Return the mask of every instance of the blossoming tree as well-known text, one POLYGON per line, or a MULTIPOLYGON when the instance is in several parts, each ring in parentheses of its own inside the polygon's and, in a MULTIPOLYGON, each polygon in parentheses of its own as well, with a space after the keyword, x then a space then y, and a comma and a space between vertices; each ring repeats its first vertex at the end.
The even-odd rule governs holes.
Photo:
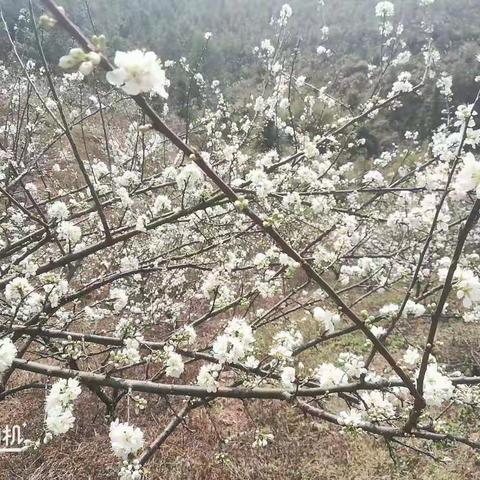
MULTIPOLYGON (((382 1, 375 7, 382 53, 377 63, 369 65, 370 92, 359 108, 350 107, 327 88, 311 84, 286 46, 291 7, 284 5, 275 21, 275 38, 263 40, 253 52, 263 71, 262 83, 241 108, 227 97, 217 79, 207 79, 184 60, 162 62, 153 51, 117 51, 111 60, 105 36, 87 37, 52 0, 42 0, 43 13, 30 6, 29 20, 43 64, 38 68, 25 62, 10 39, 19 70, 0 67, 2 82, 10 86, 7 112, 0 136, 1 247, 0 348, 1 400, 32 388, 46 388, 44 430, 40 438, 27 441, 26 448, 41 449, 43 443, 55 442, 75 425, 76 404, 85 389, 93 393, 109 415, 111 449, 118 458, 120 479, 146 477, 148 461, 192 411, 207 407, 219 399, 285 403, 317 420, 416 447, 425 442, 440 442, 480 449, 480 443, 465 424, 459 432, 440 423, 450 408, 476 407, 480 401, 480 377, 449 368, 448 360, 439 361, 437 335, 445 318, 458 317, 469 323, 480 316, 480 258, 477 253, 480 179, 480 161, 475 159, 480 136, 475 119, 478 96, 468 105, 452 105, 451 76, 436 69, 439 57, 426 24, 422 74, 408 71, 409 53, 392 2, 382 1), (364 143, 357 130, 379 115, 401 108, 403 99, 421 94, 427 83, 438 86, 446 103, 444 123, 432 133, 428 148, 417 141, 416 132, 405 132, 405 142, 369 160, 368 170, 362 173, 350 158, 364 143), (205 105, 177 133, 169 125, 176 117, 168 110, 169 70, 182 68, 203 95, 205 105), (156 438, 148 438, 129 418, 118 418, 118 407, 125 402, 145 411, 150 395, 169 399, 173 417, 156 438), (66 30, 77 46, 58 55, 59 72, 44 59, 42 31, 51 28, 66 30), (366 343, 311 366, 312 354, 333 340, 361 333, 366 343), (275 139, 270 149, 258 147, 266 123, 273 125, 275 139), (419 322, 427 326, 425 335, 412 338, 405 333, 419 322), (84 129, 95 124, 95 149, 88 143, 84 129), (392 349, 392 336, 403 335, 402 349, 392 349), (30 372, 34 380, 22 384, 20 372, 30 372)), ((269 431, 256 430, 254 445, 261 448, 276 439, 269 431)), ((332 51, 322 44, 316 51, 319 56, 332 56, 332 51)), ((435 1, 420 0, 426 11, 435 1)), ((207 31, 205 45, 215 38, 207 31)))

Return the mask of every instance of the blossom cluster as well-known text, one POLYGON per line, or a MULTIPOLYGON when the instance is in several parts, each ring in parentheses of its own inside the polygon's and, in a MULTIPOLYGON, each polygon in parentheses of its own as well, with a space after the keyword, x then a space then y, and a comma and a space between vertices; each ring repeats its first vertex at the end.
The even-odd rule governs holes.
POLYGON ((47 435, 58 435, 66 433, 73 427, 75 420, 73 413, 74 401, 79 397, 81 390, 79 383, 76 379, 69 378, 68 380, 62 379, 53 384, 46 398, 45 411, 46 409, 46 422, 47 435))

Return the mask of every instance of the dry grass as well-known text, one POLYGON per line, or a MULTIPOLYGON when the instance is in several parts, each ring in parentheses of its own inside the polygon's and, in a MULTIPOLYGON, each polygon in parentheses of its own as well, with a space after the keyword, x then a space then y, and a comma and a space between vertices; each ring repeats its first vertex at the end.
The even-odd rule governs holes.
MULTIPOLYGON (((342 430, 334 426, 318 423, 288 406, 275 402, 243 404, 239 401, 216 401, 210 408, 195 411, 188 420, 187 428, 181 426, 148 465, 151 479, 234 480, 337 480, 401 479, 456 480, 479 479, 474 453, 466 448, 447 449, 440 445, 432 446, 429 452, 446 463, 435 462, 426 456, 401 448, 391 457, 384 440, 342 430), (260 449, 251 447, 257 426, 274 434, 276 440, 266 448, 260 449)), ((57 439, 39 450, 20 454, 0 455, 0 480, 31 479, 67 480, 72 479, 115 479, 118 465, 109 448, 108 429, 109 419, 105 418, 105 408, 87 391, 76 406, 78 420, 74 431, 57 439)), ((0 426, 25 422, 25 437, 35 438, 42 430, 43 397, 40 390, 22 393, 1 403, 0 426)), ((454 356, 457 362, 465 362, 470 352, 464 347, 465 337, 471 345, 479 338, 475 327, 455 321, 443 324, 440 333, 441 348, 437 353, 440 358, 454 356)), ((147 440, 153 439, 169 420, 170 410, 164 399, 147 396, 149 404, 146 413, 138 415, 131 413, 131 422, 144 429, 147 440)), ((305 355, 305 362, 312 363, 350 347, 356 351, 364 343, 360 335, 350 335, 348 341, 342 339, 326 344, 316 352, 305 355)), ((418 339, 427 326, 426 322, 415 322, 408 331, 408 337, 418 339)), ((407 338, 400 334, 392 339, 393 350, 400 347, 407 338)), ((33 379, 27 373, 16 373, 15 384, 33 379)), ((126 418, 125 404, 119 410, 120 418, 126 418)), ((451 417, 447 420, 453 424, 459 419, 451 417)))
MULTIPOLYGON (((249 405, 250 415, 264 425, 275 435, 274 443, 263 449, 252 448, 254 426, 240 402, 221 402, 207 411, 196 411, 188 421, 188 429, 181 427, 148 466, 152 479, 233 480, 275 480, 281 478, 291 480, 322 480, 415 479, 420 478, 444 480, 478 479, 478 470, 468 449, 459 449, 454 452, 435 449, 435 454, 441 457, 454 454, 454 459, 445 465, 434 463, 426 457, 404 452, 394 464, 383 441, 359 434, 343 432, 337 428, 317 423, 286 406, 275 403, 249 405), (224 454, 222 462, 218 457, 219 452, 224 454)), ((86 395, 79 406, 81 413, 75 430, 36 452, 0 457, 0 479, 47 479, 51 480, 88 479, 116 479, 116 462, 109 450, 108 436, 108 422, 94 417, 100 414, 95 408, 89 412, 90 397, 86 395)), ((28 396, 27 402, 11 401, 6 406, 15 418, 25 418, 28 424, 27 431, 39 431, 38 415, 42 402, 28 396), (24 404, 32 406, 27 412, 24 404)), ((144 428, 148 439, 166 423, 165 405, 160 403, 144 416, 135 418, 134 422, 144 428)))

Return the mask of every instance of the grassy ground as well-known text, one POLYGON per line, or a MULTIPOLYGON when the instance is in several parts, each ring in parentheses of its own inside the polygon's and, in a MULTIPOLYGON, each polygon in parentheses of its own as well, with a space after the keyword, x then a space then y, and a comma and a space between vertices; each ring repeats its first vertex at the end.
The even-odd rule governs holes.
MULTIPOLYGON (((234 480, 341 480, 396 479, 463 480, 480 478, 480 467, 473 452, 466 448, 449 449, 439 445, 430 447, 429 453, 442 461, 434 461, 429 457, 392 444, 390 452, 384 440, 342 430, 337 427, 314 421, 288 406, 276 402, 244 404, 238 401, 218 401, 209 408, 198 410, 191 415, 186 428, 179 428, 149 465, 151 479, 234 480), (252 448, 256 427, 274 433, 275 441, 265 448, 252 448)), ((73 431, 55 440, 38 451, 12 455, 0 455, 0 480, 27 479, 67 480, 72 479, 115 479, 118 465, 109 448, 108 430, 109 420, 104 417, 105 410, 88 392, 83 394, 76 408, 78 420, 73 431)), ((25 436, 33 438, 41 432, 43 401, 42 391, 24 392, 1 403, 0 408, 0 426, 25 422, 25 436)), ((442 325, 439 337, 441 348, 436 355, 453 357, 457 365, 467 366, 467 360, 478 345, 478 333, 475 325, 466 325, 457 320, 442 325)), ((131 413, 131 421, 144 429, 147 441, 152 440, 168 421, 170 409, 165 400, 147 396, 149 404, 146 413, 138 415, 131 413)), ((363 348, 364 342, 360 335, 354 334, 327 344, 303 357, 306 366, 312 366, 333 354, 350 349, 357 352, 363 348)), ((390 340, 393 351, 402 347, 405 341, 417 338, 427 326, 426 322, 418 321, 390 340)), ((311 335, 312 325, 307 321, 302 324, 306 336, 311 335)), ((450 416, 446 420, 454 426, 459 418, 450 416)), ((16 381, 26 381, 30 377, 25 372, 16 381)), ((479 424, 475 414, 467 422, 479 424)), ((126 418, 126 410, 120 410, 121 418, 126 418)))
MULTIPOLYGON (((343 432, 337 428, 314 422, 288 407, 271 404, 251 408, 251 415, 260 417, 275 436, 275 441, 268 447, 261 449, 250 447, 253 440, 252 429, 246 434, 241 433, 252 424, 241 406, 229 404, 221 408, 215 407, 208 413, 198 412, 193 415, 186 428, 179 429, 150 464, 151 479, 246 480, 320 480, 417 479, 446 480, 477 479, 480 471, 470 451, 462 448, 452 451, 435 448, 432 452, 447 463, 442 464, 420 455, 403 451, 392 458, 384 442, 359 434, 343 432), (221 431, 222 441, 217 435, 221 431)), ((92 415, 82 415, 75 430, 37 452, 0 457, 0 479, 17 479, 114 479, 116 463, 109 450, 106 422, 94 425, 92 415)), ((160 412, 134 421, 145 429, 148 439, 162 428, 166 418, 160 412)), ((30 419, 37 417, 38 410, 30 419)))

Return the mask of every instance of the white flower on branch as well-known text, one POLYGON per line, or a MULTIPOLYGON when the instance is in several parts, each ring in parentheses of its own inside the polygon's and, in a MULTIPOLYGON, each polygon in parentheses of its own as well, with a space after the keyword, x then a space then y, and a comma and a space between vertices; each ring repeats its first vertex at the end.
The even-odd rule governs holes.
POLYGON ((45 409, 46 407, 46 427, 49 432, 54 435, 59 435, 67 432, 73 427, 75 419, 73 415, 73 404, 80 394, 81 390, 79 383, 76 379, 61 379, 54 384, 47 395, 45 409))
POLYGON ((112 358, 117 365, 122 364, 133 364, 137 363, 141 361, 140 346, 140 341, 136 338, 125 338, 124 341, 125 347, 116 351, 112 352, 112 358))
POLYGON ((6 337, 0 340, 0 375, 8 369, 10 368, 17 353, 17 349, 15 345, 10 338, 6 337))
POLYGON ((155 200, 154 204, 153 209, 154 214, 157 215, 161 212, 166 210, 170 210, 171 208, 171 200, 165 195, 158 195, 155 200))
POLYGON ((370 329, 373 335, 378 338, 384 335, 387 331, 384 327, 374 325, 370 327, 370 329))
POLYGON ((135 270, 139 268, 140 264, 139 259, 133 256, 126 256, 121 259, 120 264, 120 270, 123 272, 127 272, 131 270, 135 270))
POLYGON ((427 366, 424 381, 424 398, 428 405, 435 406, 440 406, 442 403, 451 399, 454 392, 454 386, 449 378, 438 370, 438 366, 436 363, 432 363, 427 366))
POLYGON ((462 127, 466 124, 470 127, 475 127, 475 122, 474 117, 478 116, 477 115, 477 111, 473 110, 474 105, 470 104, 471 105, 459 105, 455 113, 457 120, 455 123, 455 126, 462 127))
POLYGON ((56 279, 54 282, 44 285, 44 290, 47 294, 48 301, 49 301, 52 307, 58 306, 61 298, 69 292, 69 286, 67 281, 63 279, 56 279))
POLYGON ((275 186, 273 181, 269 178, 267 173, 262 169, 253 169, 246 175, 246 180, 250 182, 255 190, 258 196, 263 198, 267 196, 275 190, 275 186))
POLYGON ((363 416, 361 411, 354 409, 352 409, 348 411, 342 411, 340 412, 337 420, 340 425, 353 427, 357 427, 363 424, 363 416))
POLYGON ((246 357, 251 351, 255 340, 252 331, 251 327, 245 320, 238 318, 233 318, 229 323, 225 330, 224 334, 218 336, 213 344, 212 349, 214 357, 222 363, 228 362, 233 363, 237 362, 246 357))
POLYGON ((379 186, 380 186, 384 184, 384 178, 382 174, 377 170, 373 170, 366 173, 363 178, 362 182, 368 185, 379 186))
POLYGON ((410 316, 414 317, 418 317, 422 316, 425 312, 425 310, 426 310, 424 306, 411 300, 408 300, 405 306, 403 313, 403 317, 410 316))
POLYGON ((123 310, 123 308, 127 305, 128 301, 128 295, 125 289, 119 288, 112 288, 110 291, 110 298, 114 300, 113 306, 116 313, 118 313, 123 310))
POLYGON ((455 189, 459 197, 465 197, 468 192, 473 190, 477 196, 480 196, 480 161, 477 161, 472 153, 468 152, 464 157, 463 166, 458 175, 455 182, 455 189))
POLYGON ((289 18, 291 17, 293 12, 291 6, 288 4, 284 4, 281 9, 279 17, 278 22, 280 26, 285 26, 288 22, 289 18))
POLYGON ((58 406, 48 411, 47 416, 45 421, 47 429, 54 435, 58 435, 63 434, 69 431, 73 426, 75 421, 75 417, 70 409, 64 409, 58 406))
POLYGON ((398 312, 400 308, 399 305, 391 303, 392 304, 387 304, 382 307, 379 311, 379 315, 387 317, 391 317, 395 316, 398 312))
POLYGON ((48 207, 47 213, 50 219, 59 220, 66 220, 70 214, 69 210, 67 206, 64 202, 58 201, 56 201, 48 207))
POLYGON ((142 466, 137 460, 133 460, 131 464, 127 461, 124 461, 124 466, 123 464, 121 468, 118 475, 119 480, 141 480, 143 477, 143 471, 142 466))
POLYGON ((122 88, 124 92, 130 95, 137 95, 141 93, 145 93, 152 92, 159 95, 163 98, 168 98, 167 89, 170 83, 166 76, 165 71, 162 67, 159 60, 154 52, 144 52, 140 50, 135 50, 127 52, 117 51, 114 58, 116 68, 106 74, 107 81, 111 84, 122 88))
POLYGON ((66 408, 77 399, 81 392, 79 382, 75 379, 70 378, 69 380, 61 379, 54 384, 50 390, 46 400, 46 409, 49 410, 57 407, 66 408))
POLYGON ((221 367, 219 364, 206 364, 201 366, 197 378, 197 384, 202 387, 206 388, 207 392, 216 392, 218 387, 218 381, 217 381, 221 367))
POLYGON ((316 52, 319 56, 324 55, 328 57, 329 57, 332 55, 332 51, 324 46, 321 45, 317 47, 316 52))
POLYGON ((120 423, 118 419, 111 423, 109 435, 112 449, 115 455, 125 461, 130 455, 135 454, 144 446, 144 434, 140 428, 132 426, 127 423, 120 423))
POLYGON ((392 2, 388 1, 381 1, 376 5, 375 9, 375 13, 377 17, 392 17, 394 14, 394 5, 392 2))
POLYGON ((417 349, 409 346, 403 357, 403 360, 406 364, 411 365, 416 365, 421 358, 421 357, 417 349))
POLYGON ((365 363, 361 357, 350 352, 342 352, 339 356, 338 361, 341 366, 343 371, 347 374, 348 377, 355 378, 359 378, 361 375, 366 373, 365 363))
POLYGON ((480 280, 471 270, 465 269, 460 269, 455 272, 454 278, 458 281, 455 285, 457 292, 457 298, 462 300, 463 306, 466 308, 470 308, 475 303, 480 301, 480 280))
POLYGON ((59 239, 67 241, 70 245, 74 245, 80 241, 82 237, 82 232, 80 227, 76 225, 69 221, 62 221, 57 228, 57 232, 59 239))
POLYGON ((341 369, 337 367, 330 363, 323 363, 316 369, 314 373, 321 387, 327 388, 335 386, 343 383, 347 381, 347 376, 345 372, 341 369))
POLYGON ((393 83, 392 88, 389 94, 389 97, 392 97, 400 93, 407 93, 413 91, 413 86, 410 81, 412 76, 410 72, 402 72, 398 75, 398 79, 393 83))
POLYGON ((296 377, 295 368, 289 366, 285 366, 287 367, 284 367, 281 373, 281 383, 283 387, 287 390, 291 390, 295 387, 295 383, 296 377))
POLYGON ((447 97, 453 96, 452 95, 453 77, 443 72, 440 77, 437 81, 436 85, 439 89, 441 94, 446 96, 447 97))
POLYGON ((330 334, 334 332, 336 326, 340 321, 340 315, 331 312, 326 310, 321 307, 315 307, 313 311, 313 315, 316 320, 323 323, 325 331, 325 333, 330 334))
POLYGON ((201 169, 194 164, 193 163, 189 163, 179 170, 175 178, 177 185, 179 189, 184 190, 187 186, 193 189, 199 188, 204 181, 204 175, 201 169))
POLYGON ((298 346, 302 343, 303 339, 302 334, 298 331, 281 331, 274 335, 273 341, 273 345, 270 349, 269 354, 281 360, 286 361, 291 360, 294 348, 298 346))
POLYGON ((409 62, 411 58, 411 52, 407 50, 408 51, 400 52, 397 56, 392 62, 393 65, 403 65, 409 62))
POLYGON ((176 333, 174 333, 170 339, 171 342, 181 347, 184 346, 188 346, 193 345, 197 337, 197 333, 192 325, 185 325, 179 329, 176 333))
POLYGON ((361 397, 366 406, 369 418, 374 422, 378 422, 393 418, 395 415, 395 409, 393 405, 388 398, 388 394, 378 391, 374 391, 370 392, 362 393, 361 397))
POLYGON ((304 151, 305 155, 308 159, 312 159, 318 156, 319 155, 319 151, 314 141, 306 141, 304 147, 304 151))
POLYGON ((18 303, 22 300, 33 291, 33 288, 26 278, 21 277, 17 277, 7 284, 5 291, 5 297, 8 302, 13 305, 18 303))
POLYGON ((166 368, 165 372, 167 376, 175 378, 179 378, 182 373, 183 373, 184 369, 184 363, 180 354, 176 353, 173 348, 173 346, 167 346, 164 350, 166 356, 165 360, 165 364, 166 368))
POLYGON ((140 232, 146 233, 147 231, 148 217, 145 215, 139 215, 137 219, 135 229, 140 232))
POLYGON ((306 77, 303 75, 296 77, 295 84, 297 88, 299 88, 303 87, 305 85, 306 77))

